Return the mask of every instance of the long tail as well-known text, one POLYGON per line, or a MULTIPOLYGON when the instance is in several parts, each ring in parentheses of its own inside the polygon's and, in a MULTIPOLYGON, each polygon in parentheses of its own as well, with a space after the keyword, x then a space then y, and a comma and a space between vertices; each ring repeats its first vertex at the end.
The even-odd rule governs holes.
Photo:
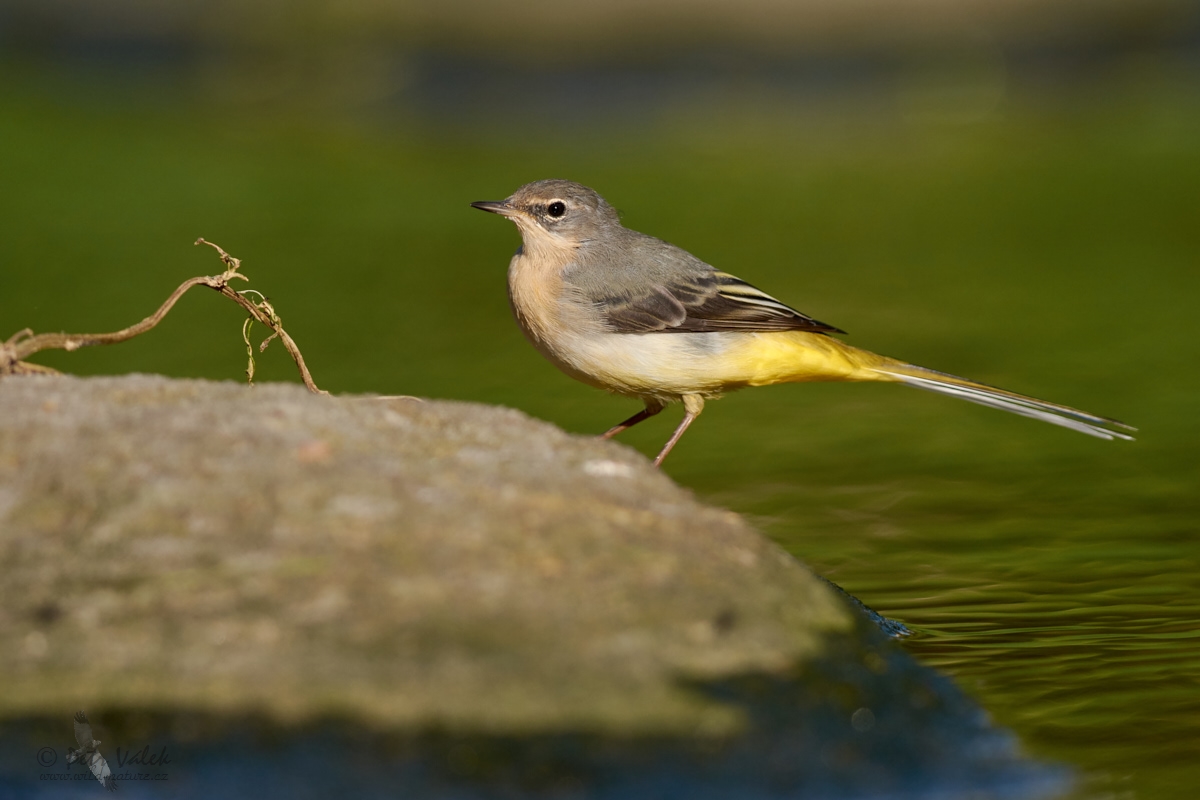
POLYGON ((1132 436, 1117 429, 1132 431, 1137 429, 1119 421, 1094 415, 1066 406, 1048 402, 982 384, 952 375, 888 359, 885 363, 869 368, 875 372, 917 388, 944 394, 1072 429, 1098 438, 1132 440, 1132 436))

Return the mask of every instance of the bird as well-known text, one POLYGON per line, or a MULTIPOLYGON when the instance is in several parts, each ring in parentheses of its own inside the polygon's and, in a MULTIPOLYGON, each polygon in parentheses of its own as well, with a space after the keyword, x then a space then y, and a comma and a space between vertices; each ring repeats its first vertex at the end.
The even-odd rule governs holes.
POLYGON ((569 180, 551 179, 524 184, 503 201, 474 201, 472 207, 508 218, 516 225, 523 240, 508 267, 508 296, 518 324, 533 346, 564 373, 584 383, 642 401, 644 408, 601 435, 608 439, 661 412, 671 403, 681 402, 686 413, 653 462, 659 467, 709 401, 740 388, 792 382, 837 381, 897 382, 1045 421, 1103 439, 1130 439, 1131 425, 852 347, 834 336, 845 331, 800 312, 745 281, 712 266, 673 244, 622 226, 617 211, 593 189, 569 180))
POLYGON ((74 733, 78 748, 68 748, 65 762, 69 765, 78 761, 87 765, 92 773, 105 789, 109 791, 115 791, 116 783, 105 760, 99 753, 97 749, 100 741, 93 738, 91 726, 85 712, 81 710, 74 715, 74 733))

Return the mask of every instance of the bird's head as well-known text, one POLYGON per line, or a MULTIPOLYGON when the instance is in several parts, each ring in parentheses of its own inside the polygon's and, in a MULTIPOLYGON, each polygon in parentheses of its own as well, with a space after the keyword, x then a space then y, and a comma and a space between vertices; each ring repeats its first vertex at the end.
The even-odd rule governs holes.
POLYGON ((556 179, 549 179, 526 184, 504 201, 481 201, 470 204, 476 208, 501 215, 510 219, 518 226, 526 245, 576 246, 601 237, 608 231, 621 228, 617 212, 595 191, 578 183, 556 179))

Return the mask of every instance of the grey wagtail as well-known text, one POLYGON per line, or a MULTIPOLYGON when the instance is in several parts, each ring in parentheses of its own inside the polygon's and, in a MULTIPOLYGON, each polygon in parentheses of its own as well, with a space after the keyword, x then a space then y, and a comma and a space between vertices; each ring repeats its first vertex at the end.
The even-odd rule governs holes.
POLYGON ((1121 422, 970 381, 852 347, 829 335, 845 332, 801 313, 738 278, 711 266, 672 244, 623 227, 614 208, 590 188, 565 180, 543 180, 524 185, 504 201, 477 201, 471 206, 512 219, 524 240, 509 264, 508 281, 510 303, 523 333, 546 358, 571 377, 603 389, 642 400, 645 408, 603 434, 607 439, 662 411, 669 403, 682 401, 686 414, 653 463, 660 465, 703 408, 705 401, 743 387, 805 381, 881 381, 902 383, 1049 422, 1104 439, 1132 439, 1115 428, 1135 430, 1121 422))

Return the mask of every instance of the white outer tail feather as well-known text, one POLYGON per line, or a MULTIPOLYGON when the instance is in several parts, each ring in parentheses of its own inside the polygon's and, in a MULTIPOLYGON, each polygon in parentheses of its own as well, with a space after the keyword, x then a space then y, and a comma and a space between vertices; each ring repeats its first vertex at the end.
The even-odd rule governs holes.
POLYGON ((1106 426, 1119 426, 1132 430, 1136 429, 1119 422, 1043 401, 981 386, 966 385, 930 377, 921 377, 901 372, 877 368, 878 372, 886 374, 910 386, 955 397, 1068 428, 1089 435, 1108 440, 1118 439, 1133 440, 1133 436, 1117 431, 1111 430, 1106 426))

